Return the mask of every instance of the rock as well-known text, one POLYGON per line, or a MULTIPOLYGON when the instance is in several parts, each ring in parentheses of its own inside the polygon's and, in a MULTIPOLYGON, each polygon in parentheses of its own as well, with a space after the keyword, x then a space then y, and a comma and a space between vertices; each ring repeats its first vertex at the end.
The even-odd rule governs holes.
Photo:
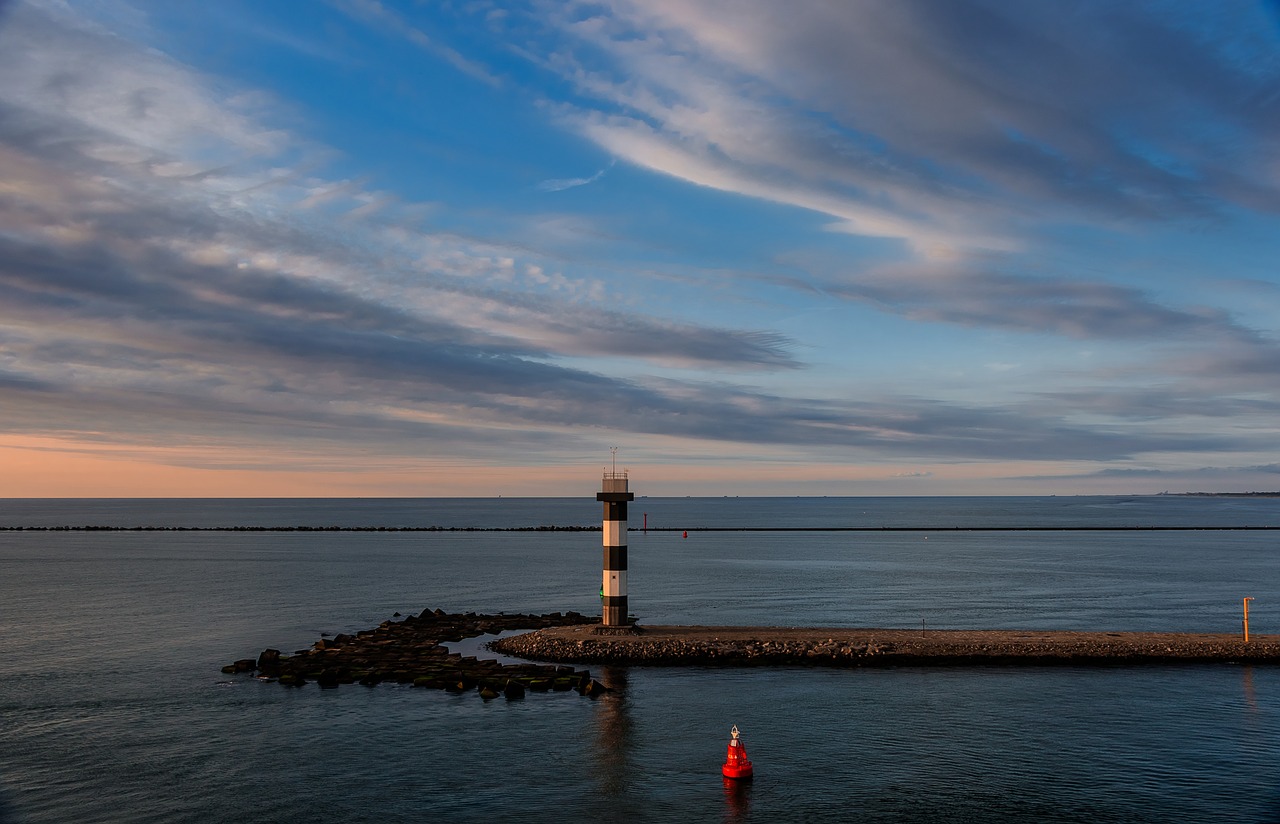
POLYGON ((256 664, 256 668, 260 675, 271 677, 278 677, 280 674, 280 651, 276 649, 268 648, 262 651, 258 657, 256 664))
POLYGON ((487 686, 479 687, 479 696, 486 701, 488 701, 498 697, 500 693, 492 688, 487 686))
MULTIPOLYGON (((484 631, 497 632, 507 629, 530 629, 547 622, 547 616, 521 615, 446 614, 439 610, 424 610, 418 620, 383 621, 375 628, 351 634, 324 635, 312 648, 299 650, 291 657, 275 649, 263 650, 256 659, 244 659, 222 668, 226 674, 259 672, 264 678, 277 678, 285 685, 303 685, 309 678, 325 688, 356 681, 371 686, 385 680, 462 692, 474 689, 478 684, 492 692, 514 698, 522 695, 532 681, 540 681, 542 691, 552 689, 556 678, 568 682, 554 685, 556 689, 573 688, 584 689, 589 683, 585 672, 541 664, 502 665, 493 660, 448 653, 442 642, 473 637, 484 631)), ((590 623, 595 620, 572 614, 558 623, 590 623)))

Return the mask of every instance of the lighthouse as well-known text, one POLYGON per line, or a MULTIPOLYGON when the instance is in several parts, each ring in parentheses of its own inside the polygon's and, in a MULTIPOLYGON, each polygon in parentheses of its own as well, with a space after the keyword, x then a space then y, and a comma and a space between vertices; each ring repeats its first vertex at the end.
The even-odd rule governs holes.
POLYGON ((603 502, 603 529, 602 625, 608 627, 628 626, 627 573, 627 505, 635 496, 629 492, 627 470, 617 472, 616 467, 616 447, 612 447, 614 461, 612 470, 606 469, 603 474, 602 489, 597 495, 597 500, 603 502))

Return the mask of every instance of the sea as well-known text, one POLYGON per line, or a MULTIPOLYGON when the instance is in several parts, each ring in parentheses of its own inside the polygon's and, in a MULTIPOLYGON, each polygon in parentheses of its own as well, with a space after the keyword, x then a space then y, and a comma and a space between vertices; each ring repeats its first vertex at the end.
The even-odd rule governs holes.
MULTIPOLYGON (((522 529, 600 524, 593 489, 579 498, 284 500, 0 500, 0 628, 0 822, 588 822, 1280 822, 1280 666, 1223 664, 1086 667, 714 668, 591 668, 612 691, 594 700, 569 692, 493 700, 396 685, 288 688, 219 669, 269 647, 293 652, 328 634, 365 630, 395 616, 439 608, 449 612, 599 612, 600 532, 522 529), (733 725, 740 729, 757 774, 751 785, 726 782, 718 772, 733 725), (19 531, 16 527, 89 527, 130 529, 19 531)), ((1280 497, 1149 496, 877 498, 636 498, 629 511, 630 608, 642 626, 662 624, 1239 632, 1247 596, 1253 634, 1280 634, 1280 531, 1280 497)))

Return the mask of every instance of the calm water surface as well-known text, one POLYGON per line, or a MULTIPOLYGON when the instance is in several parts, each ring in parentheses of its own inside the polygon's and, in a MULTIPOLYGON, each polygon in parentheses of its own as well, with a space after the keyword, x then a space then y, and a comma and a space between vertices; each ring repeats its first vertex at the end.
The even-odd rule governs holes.
MULTIPOLYGON (((948 821, 1125 822, 1280 821, 1280 667, 1010 668, 855 670, 597 669, 616 690, 595 702, 570 693, 494 702, 390 685, 295 690, 219 674, 220 665, 270 646, 299 650, 324 633, 366 629, 400 611, 598 611, 598 533, 26 533, 0 532, 0 820, 20 822, 315 820, 381 821, 624 820, 645 821, 948 821), (728 791, 717 774, 728 727, 743 729, 759 778, 746 790, 728 791)), ((1238 631, 1240 597, 1251 595, 1254 632, 1280 631, 1280 534, 1264 532, 1098 532, 1010 533, 690 533, 632 534, 630 584, 634 611, 647 623, 904 626, 1238 631)), ((1280 522, 1280 500, 1155 498, 1010 499, 637 499, 631 519, 664 526, 1010 526, 1257 525, 1280 522)), ((595 501, 0 501, 0 525, 176 525, 511 526, 596 523, 595 501)))

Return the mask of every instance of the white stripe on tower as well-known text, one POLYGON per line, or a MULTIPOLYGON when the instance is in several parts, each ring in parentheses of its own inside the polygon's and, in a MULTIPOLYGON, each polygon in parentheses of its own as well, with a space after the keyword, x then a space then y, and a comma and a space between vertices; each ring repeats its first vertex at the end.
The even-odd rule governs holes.
POLYGON ((625 598, 626 594, 626 582, 627 570, 605 569, 603 573, 603 592, 605 597, 610 598, 625 598))
POLYGON ((603 547, 623 547, 627 545, 627 527, 625 510, 621 516, 622 520, 610 520, 610 512, 606 510, 603 525, 603 547))

